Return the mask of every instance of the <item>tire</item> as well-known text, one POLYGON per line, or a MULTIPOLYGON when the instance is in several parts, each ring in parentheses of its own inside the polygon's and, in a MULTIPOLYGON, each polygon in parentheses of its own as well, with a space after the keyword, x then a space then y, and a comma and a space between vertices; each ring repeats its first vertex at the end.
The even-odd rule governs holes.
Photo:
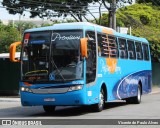
POLYGON ((137 96, 136 97, 132 97, 134 98, 132 99, 134 104, 140 104, 141 102, 141 94, 142 96, 141 91, 141 87, 139 85, 137 91, 137 96))
POLYGON ((56 106, 55 106, 45 105, 47 106, 43 106, 44 111, 47 113, 54 113, 55 111, 56 106))
POLYGON ((96 112, 100 112, 104 109, 105 99, 104 91, 105 90, 101 89, 99 97, 99 103, 98 104, 94 104, 93 107, 94 111, 96 112))
POLYGON ((126 99, 126 102, 130 104, 130 103, 133 104, 140 104, 141 102, 141 97, 142 93, 141 95, 141 89, 140 84, 137 89, 137 96, 129 98, 126 99))

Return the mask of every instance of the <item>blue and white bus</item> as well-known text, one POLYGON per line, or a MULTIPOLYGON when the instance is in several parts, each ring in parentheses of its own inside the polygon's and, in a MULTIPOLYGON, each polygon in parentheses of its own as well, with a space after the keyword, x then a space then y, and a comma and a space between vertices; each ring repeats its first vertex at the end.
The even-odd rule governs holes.
POLYGON ((54 112, 56 106, 74 106, 89 105, 96 111, 102 111, 104 107, 105 102, 108 102, 116 100, 125 100, 128 102, 139 104, 141 101, 141 95, 151 92, 151 60, 148 40, 144 38, 137 37, 119 33, 110 28, 104 27, 90 23, 84 22, 79 22, 77 23, 68 23, 56 24, 52 26, 30 29, 25 31, 22 42, 15 42, 10 47, 10 58, 12 62, 21 62, 21 71, 20 90, 21 102, 23 106, 42 106, 46 112, 54 112), (16 47, 21 44, 21 55, 20 60, 15 58, 16 47))

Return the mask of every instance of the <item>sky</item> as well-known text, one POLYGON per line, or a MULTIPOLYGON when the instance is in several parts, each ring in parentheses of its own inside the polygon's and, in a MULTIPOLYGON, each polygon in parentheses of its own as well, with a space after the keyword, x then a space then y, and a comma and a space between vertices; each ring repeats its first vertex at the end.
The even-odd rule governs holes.
MULTIPOLYGON (((37 20, 43 20, 38 17, 33 18, 31 19, 30 17, 30 13, 25 11, 23 14, 25 14, 25 16, 21 15, 21 17, 19 14, 13 15, 8 13, 8 12, 5 8, 0 8, 0 20, 22 20, 29 19, 34 20, 34 19, 37 20)), ((104 11, 108 12, 107 11, 103 6, 102 9, 103 13, 104 11)), ((94 13, 95 16, 98 17, 98 13, 94 13)), ((95 11, 92 7, 91 11, 95 12, 95 11)), ((92 5, 94 6, 98 6, 100 5, 92 5)), ((98 7, 97 7, 97 11, 98 11, 98 7)), ((61 20, 64 18, 60 18, 61 20)), ((69 16, 68 19, 70 19, 69 16)), ((0 6, 1 7, 1 3, 0 6)))
MULTIPOLYGON (((19 14, 13 15, 8 13, 8 11, 4 8, 0 8, 0 20, 13 20, 26 19, 30 19, 29 15, 30 16, 31 15, 27 12, 25 12, 25 16, 20 16, 19 14)), ((41 19, 37 17, 35 18, 33 19, 41 19)))
MULTIPOLYGON (((0 2, 0 21, 1 20, 21 20, 28 19, 32 20, 36 19, 34 20, 43 20, 38 17, 34 18, 35 19, 32 19, 30 18, 30 14, 27 12, 23 13, 26 15, 24 16, 20 16, 19 14, 13 15, 9 14, 7 10, 4 8, 3 9, 1 4, 0 2)), ((105 10, 103 6, 102 8, 103 8, 102 10, 103 12, 107 10, 106 9, 105 10)), ((93 14, 97 17, 98 17, 98 13, 93 14)), ((95 10, 91 9, 94 11, 97 11, 95 10)), ((1 0, 0 1, 1 2, 3 1, 1 0)), ((132 1, 135 2, 135 0, 132 1)))

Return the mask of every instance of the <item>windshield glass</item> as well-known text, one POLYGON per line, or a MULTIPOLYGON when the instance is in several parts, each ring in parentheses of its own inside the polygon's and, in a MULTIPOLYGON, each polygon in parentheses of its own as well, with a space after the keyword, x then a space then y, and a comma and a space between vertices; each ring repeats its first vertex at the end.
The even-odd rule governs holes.
POLYGON ((42 81, 46 81, 50 82, 55 81, 62 81, 71 80, 82 79, 83 73, 83 64, 80 57, 80 38, 82 38, 82 31, 78 30, 70 31, 55 31, 41 32, 25 33, 24 37, 22 53, 22 80, 25 81, 35 82, 42 81))

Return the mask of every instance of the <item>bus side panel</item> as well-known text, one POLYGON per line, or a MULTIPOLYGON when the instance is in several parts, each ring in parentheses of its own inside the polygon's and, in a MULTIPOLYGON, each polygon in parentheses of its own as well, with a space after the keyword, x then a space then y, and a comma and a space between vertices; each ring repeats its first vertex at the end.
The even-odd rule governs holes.
POLYGON ((149 93, 151 90, 151 85, 149 81, 151 80, 151 71, 149 70, 143 70, 145 71, 141 71, 134 73, 133 73, 125 77, 119 81, 118 82, 115 86, 114 90, 113 91, 114 95, 116 98, 117 99, 124 99, 130 97, 136 96, 137 94, 137 90, 139 82, 141 81, 142 87, 142 93, 145 94, 149 93))
POLYGON ((136 96, 137 94, 138 85, 141 84, 142 86, 142 94, 146 94, 150 92, 151 92, 151 63, 149 61, 145 61, 131 60, 119 60, 118 64, 121 68, 121 79, 118 80, 114 88, 113 89, 113 93, 115 98, 118 99, 124 99, 130 97, 136 96))
POLYGON ((98 59, 98 77, 97 84, 105 83, 107 87, 107 101, 111 101, 119 99, 122 99, 135 96, 137 95, 137 90, 139 82, 141 82, 142 86, 142 93, 145 94, 151 92, 151 63, 148 61, 144 61, 144 62, 136 60, 120 59, 117 60, 117 63, 114 68, 115 68, 115 72, 113 73, 110 72, 110 67, 105 63, 106 58, 100 57, 98 59))
POLYGON ((116 100, 116 99, 113 94, 113 89, 115 86, 118 80, 119 81, 121 77, 121 70, 119 66, 120 65, 116 65, 118 64, 113 60, 114 61, 110 63, 112 64, 113 62, 113 65, 108 65, 107 60, 106 62, 106 58, 102 57, 98 57, 98 73, 97 82, 96 80, 97 85, 102 86, 102 82, 103 83, 106 85, 107 91, 106 89, 107 93, 107 99, 105 100, 110 101, 116 100), (111 71, 112 69, 112 73, 111 71))

